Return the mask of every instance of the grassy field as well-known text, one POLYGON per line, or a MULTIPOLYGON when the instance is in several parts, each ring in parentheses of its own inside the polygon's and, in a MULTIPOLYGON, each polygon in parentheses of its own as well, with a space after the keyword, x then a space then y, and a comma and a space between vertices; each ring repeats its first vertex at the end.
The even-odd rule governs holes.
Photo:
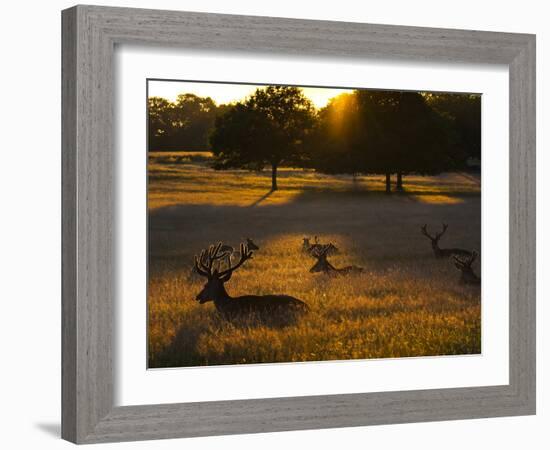
MULTIPOLYGON (((279 191, 269 194, 270 174, 241 171, 218 172, 208 168, 209 153, 151 153, 149 157, 149 284, 148 289, 149 339, 148 343, 149 367, 160 367, 375 358, 438 355, 475 354, 481 352, 480 288, 459 285, 459 271, 447 260, 434 260, 429 241, 419 232, 425 222, 432 229, 440 228, 442 222, 450 224, 440 246, 480 250, 480 178, 467 174, 446 174, 436 177, 404 177, 406 193, 385 195, 383 177, 323 176, 309 170, 280 169, 279 191), (229 323, 221 318, 211 302, 200 306, 194 299, 205 281, 191 272, 193 255, 218 240, 236 246, 245 237, 251 237, 261 249, 236 272, 226 286, 231 295, 283 293, 302 299, 312 310, 294 325, 278 327, 247 322, 229 323), (310 274, 309 269, 316 261, 301 252, 302 237, 315 235, 336 244, 342 251, 329 259, 336 266, 355 264, 365 268, 364 274, 329 279, 322 274, 310 274)), ((473 269, 479 274, 481 269, 476 261, 473 269)))

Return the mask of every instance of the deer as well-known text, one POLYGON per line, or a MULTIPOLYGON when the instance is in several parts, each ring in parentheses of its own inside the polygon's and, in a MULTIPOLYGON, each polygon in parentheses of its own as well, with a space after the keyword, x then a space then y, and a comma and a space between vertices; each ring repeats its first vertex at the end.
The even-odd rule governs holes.
POLYGON ((481 278, 476 275, 473 271, 471 265, 476 259, 478 255, 477 251, 472 251, 470 257, 461 257, 454 255, 453 256, 455 266, 461 271, 460 283, 464 284, 473 285, 481 285, 481 278))
POLYGON ((321 249, 313 251, 311 255, 318 259, 314 266, 310 268, 310 273, 322 272, 328 275, 346 275, 362 273, 364 269, 360 267, 353 265, 347 266, 340 268, 335 267, 326 259, 330 249, 328 244, 321 249))
POLYGON ((442 231, 435 234, 435 236, 430 235, 427 229, 427 223, 421 227, 421 233, 425 236, 431 240, 431 244, 434 255, 437 259, 448 258, 454 255, 468 257, 472 255, 470 251, 458 248, 449 248, 443 249, 439 247, 439 241, 446 231, 449 225, 442 223, 442 231))
POLYGON ((327 254, 334 254, 338 253, 338 249, 335 245, 331 243, 327 244, 321 244, 317 235, 314 238, 315 243, 313 245, 310 241, 310 238, 306 237, 303 238, 302 251, 305 253, 312 254, 317 251, 323 249, 328 246, 330 247, 328 250, 327 254))
POLYGON ((264 317, 271 318, 279 314, 294 315, 307 312, 309 308, 305 302, 289 295, 246 295, 235 297, 230 296, 224 286, 231 278, 234 272, 253 256, 253 251, 244 243, 240 244, 240 254, 238 262, 223 270, 217 269, 215 262, 225 255, 220 251, 223 245, 220 241, 217 245, 212 245, 207 249, 203 249, 201 253, 193 259, 196 271, 207 280, 201 291, 196 297, 196 301, 202 304, 212 301, 217 311, 227 319, 247 315, 256 315, 260 318, 264 317))

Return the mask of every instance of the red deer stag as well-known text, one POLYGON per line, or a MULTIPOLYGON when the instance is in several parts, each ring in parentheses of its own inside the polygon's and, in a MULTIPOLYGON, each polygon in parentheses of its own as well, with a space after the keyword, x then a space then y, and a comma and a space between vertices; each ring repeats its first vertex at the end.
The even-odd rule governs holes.
POLYGON ((201 305, 212 300, 216 308, 224 317, 229 318, 241 315, 256 315, 270 318, 278 314, 290 314, 308 311, 308 307, 304 302, 289 295, 247 295, 236 297, 232 297, 227 293, 224 284, 229 281, 234 271, 243 265, 245 261, 252 258, 253 252, 249 249, 247 244, 241 243, 239 261, 234 265, 220 271, 213 265, 216 260, 222 258, 224 254, 220 252, 222 247, 222 242, 203 250, 199 256, 195 256, 195 268, 198 273, 208 279, 200 293, 195 298, 201 305))
POLYGON ((481 285, 481 278, 476 275, 473 271, 471 266, 473 262, 474 262, 478 255, 477 251, 473 251, 469 257, 462 258, 455 255, 453 255, 454 262, 456 267, 461 271, 461 276, 460 281, 462 284, 477 285, 481 285))
POLYGON ((356 266, 352 265, 340 268, 335 267, 327 260, 327 256, 329 252, 331 243, 318 250, 313 250, 310 254, 316 258, 317 258, 317 262, 315 264, 310 270, 311 273, 322 272, 328 275, 344 275, 355 274, 363 272, 363 268, 356 266))
POLYGON ((449 225, 445 224, 442 224, 442 231, 435 234, 435 236, 430 235, 427 229, 427 223, 421 227, 421 233, 425 236, 431 240, 432 249, 436 258, 448 258, 454 255, 468 257, 472 255, 470 251, 458 248, 449 248, 443 249, 439 247, 439 241, 446 231, 449 225))

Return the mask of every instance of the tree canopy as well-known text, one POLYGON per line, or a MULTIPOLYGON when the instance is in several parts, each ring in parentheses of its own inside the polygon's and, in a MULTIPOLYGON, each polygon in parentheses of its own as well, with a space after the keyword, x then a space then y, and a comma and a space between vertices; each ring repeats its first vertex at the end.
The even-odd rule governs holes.
POLYGON ((424 94, 428 104, 436 111, 443 116, 448 119, 453 130, 453 144, 460 155, 466 155, 472 158, 481 159, 481 96, 473 94, 430 93, 429 93, 424 94))
POLYGON ((435 174, 458 167, 466 159, 460 147, 452 144, 457 142, 457 131, 449 117, 432 107, 422 93, 412 92, 356 90, 351 94, 344 94, 332 100, 319 114, 319 120, 309 145, 313 167, 326 173, 343 173, 386 174, 386 191, 390 190, 390 175, 396 173, 398 177, 397 189, 402 189, 402 175, 412 173, 423 174, 435 174))
POLYGON ((257 90, 243 102, 238 102, 216 119, 215 126, 210 139, 212 150, 216 158, 215 169, 242 168, 260 170, 267 166, 272 169, 272 190, 277 190, 277 169, 282 164, 304 166, 305 149, 304 142, 315 121, 315 110, 312 103, 299 88, 286 86, 268 86, 257 90))
POLYGON ((175 103, 159 97, 152 97, 148 99, 149 115, 149 127, 148 131, 149 143, 149 149, 153 151, 188 150, 210 150, 208 137, 214 125, 215 117, 227 109, 225 105, 217 106, 210 97, 200 97, 189 93, 178 95, 175 103))

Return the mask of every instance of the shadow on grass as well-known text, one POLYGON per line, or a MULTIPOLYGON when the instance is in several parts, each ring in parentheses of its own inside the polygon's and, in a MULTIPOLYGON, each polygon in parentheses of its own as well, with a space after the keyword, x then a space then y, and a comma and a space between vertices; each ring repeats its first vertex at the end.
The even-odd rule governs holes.
POLYGON ((260 197, 248 206, 253 207, 257 206, 261 203, 268 199, 274 192, 272 189, 265 194, 260 197))
MULTIPOLYGON (((372 233, 385 233, 378 238, 385 240, 391 236, 411 234, 411 238, 418 240, 418 228, 422 223, 449 221, 452 230, 454 218, 473 217, 472 225, 467 224, 468 230, 473 236, 480 233, 475 227, 479 223, 480 209, 480 195, 460 193, 464 201, 458 204, 422 203, 414 199, 415 191, 408 190, 403 193, 388 195, 380 192, 359 190, 347 191, 307 189, 285 203, 275 204, 261 204, 273 194, 270 190, 248 206, 200 204, 183 204, 164 207, 149 211, 149 255, 153 258, 169 258, 186 255, 191 256, 214 241, 222 241, 234 245, 245 236, 264 241, 282 234, 302 234, 306 236, 328 234, 343 234, 351 237, 366 234, 368 226, 372 233)), ((422 195, 440 195, 437 191, 422 191, 422 195)), ((393 256, 396 252, 387 252, 393 256)))
POLYGON ((288 315, 278 314, 270 317, 251 314, 232 318, 225 318, 215 310, 205 311, 208 307, 192 310, 179 327, 174 337, 169 344, 157 353, 151 352, 148 363, 148 368, 161 368, 180 367, 201 366, 215 364, 235 364, 235 361, 209 361, 200 351, 200 340, 202 336, 209 336, 223 334, 227 329, 246 330, 261 327, 273 329, 282 329, 296 324, 303 316, 299 314, 292 314, 288 315))
POLYGON ((198 353, 197 349, 200 337, 205 333, 210 331, 216 326, 218 321, 213 315, 209 315, 208 320, 204 319, 204 312, 197 310, 192 310, 184 320, 184 324, 180 326, 170 344, 158 352, 149 352, 148 368, 163 368, 183 366, 191 366, 200 365, 204 362, 204 358, 198 353))

